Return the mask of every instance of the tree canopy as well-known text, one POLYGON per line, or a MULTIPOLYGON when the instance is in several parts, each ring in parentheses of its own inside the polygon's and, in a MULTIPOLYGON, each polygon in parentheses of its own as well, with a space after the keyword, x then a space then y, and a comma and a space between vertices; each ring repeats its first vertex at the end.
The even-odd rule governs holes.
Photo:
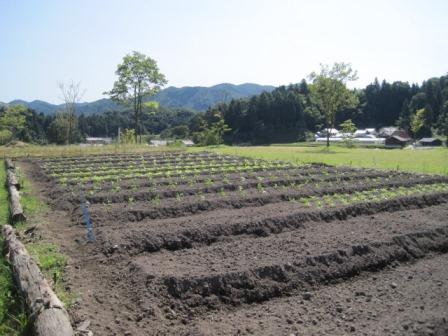
POLYGON ((134 128, 136 140, 141 133, 140 123, 142 115, 143 99, 145 97, 154 95, 159 91, 161 86, 165 85, 167 81, 164 75, 160 72, 156 61, 149 57, 134 50, 131 54, 124 56, 122 63, 118 65, 115 73, 118 77, 114 84, 112 90, 105 93, 110 95, 111 99, 115 101, 128 106, 132 106, 134 122, 134 128))
POLYGON ((335 63, 331 68, 327 65, 321 65, 320 73, 312 73, 308 76, 312 82, 311 89, 311 94, 320 110, 325 117, 325 122, 327 130, 327 148, 330 143, 329 141, 330 133, 327 129, 335 127, 336 117, 336 113, 344 109, 356 107, 359 102, 355 93, 347 88, 347 82, 357 80, 357 72, 352 69, 349 63, 335 63))

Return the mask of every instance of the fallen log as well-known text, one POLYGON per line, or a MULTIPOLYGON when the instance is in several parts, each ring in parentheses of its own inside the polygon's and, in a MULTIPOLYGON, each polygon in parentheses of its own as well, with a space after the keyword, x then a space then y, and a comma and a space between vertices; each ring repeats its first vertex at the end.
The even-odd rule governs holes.
POLYGON ((20 197, 19 193, 17 189, 14 185, 9 185, 8 190, 9 188, 10 204, 10 213, 13 224, 22 221, 26 221, 26 217, 23 211, 23 209, 20 202, 20 197))
POLYGON ((15 166, 11 159, 8 158, 6 159, 5 160, 6 169, 10 170, 14 170, 15 168, 15 166))
POLYGON ((41 272, 36 262, 30 256, 21 242, 17 238, 13 228, 9 225, 3 225, 2 230, 8 253, 8 257, 13 269, 13 274, 18 287, 25 300, 32 324, 35 336, 73 336, 74 332, 70 322, 69 316, 62 303, 50 287, 41 272))
POLYGON ((17 190, 20 190, 20 183, 15 173, 11 170, 7 170, 7 185, 10 186, 15 186, 17 190))

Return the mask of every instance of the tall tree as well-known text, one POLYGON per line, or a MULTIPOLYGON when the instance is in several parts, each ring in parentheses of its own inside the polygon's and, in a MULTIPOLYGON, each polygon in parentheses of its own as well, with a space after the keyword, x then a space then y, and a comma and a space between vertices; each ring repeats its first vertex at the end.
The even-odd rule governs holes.
POLYGON ((125 56, 122 63, 118 65, 117 69, 115 73, 118 77, 114 84, 113 89, 105 94, 109 94, 112 100, 125 105, 131 105, 133 113, 135 137, 137 142, 140 134, 140 126, 142 115, 143 97, 155 95, 159 91, 161 86, 165 85, 167 81, 164 75, 160 72, 155 60, 139 52, 133 51, 132 53, 125 56))
POLYGON ((411 127, 411 116, 412 118, 411 112, 409 107, 409 103, 408 99, 405 99, 402 105, 400 116, 397 122, 398 126, 406 130, 407 131, 409 131, 411 127))
POLYGON ((61 98, 64 102, 65 106, 64 111, 66 122, 67 127, 66 128, 67 135, 65 136, 66 140, 65 143, 70 144, 75 141, 75 136, 78 132, 77 125, 76 106, 81 100, 84 93, 80 89, 80 83, 76 83, 76 85, 73 81, 66 85, 61 82, 57 83, 61 94, 61 98))
POLYGON ((442 107, 441 112, 439 119, 439 127, 438 127, 440 134, 444 136, 446 138, 446 142, 445 143, 448 148, 448 100, 447 100, 442 107))
POLYGON ((411 129, 414 135, 414 138, 419 138, 427 136, 431 136, 431 123, 433 112, 431 107, 428 103, 425 107, 416 111, 415 115, 413 115, 411 123, 411 129))
POLYGON ((330 133, 329 128, 334 128, 336 116, 337 112, 345 108, 354 108, 358 103, 358 97, 350 90, 346 86, 347 82, 357 80, 357 72, 352 69, 350 64, 344 63, 334 63, 331 69, 328 65, 321 65, 320 73, 313 72, 309 76, 312 82, 311 89, 311 93, 314 97, 321 111, 325 115, 325 119, 327 131, 327 148, 330 144, 330 133))

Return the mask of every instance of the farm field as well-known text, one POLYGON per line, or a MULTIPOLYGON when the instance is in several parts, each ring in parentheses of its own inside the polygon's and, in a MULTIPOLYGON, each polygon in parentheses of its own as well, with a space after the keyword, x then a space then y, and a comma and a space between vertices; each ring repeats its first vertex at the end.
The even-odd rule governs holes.
POLYGON ((69 309, 76 324, 88 320, 95 335, 293 335, 368 335, 389 334, 444 335, 448 330, 448 258, 448 177, 444 176, 308 163, 273 161, 204 152, 171 151, 23 159, 17 162, 52 209, 42 233, 59 244, 68 258, 67 289, 79 294, 79 301, 69 309), (85 224, 86 212, 81 205, 85 199, 88 203, 88 210, 93 229, 89 241, 85 224))

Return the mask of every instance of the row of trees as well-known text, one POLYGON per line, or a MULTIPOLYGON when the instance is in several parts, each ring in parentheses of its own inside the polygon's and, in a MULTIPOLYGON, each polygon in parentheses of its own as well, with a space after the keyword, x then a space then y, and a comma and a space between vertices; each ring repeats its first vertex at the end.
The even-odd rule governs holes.
MULTIPOLYGON (((397 125, 408 130, 417 138, 433 134, 444 136, 448 133, 448 102, 447 76, 428 80, 419 86, 399 82, 391 83, 376 81, 363 90, 352 91, 354 102, 350 107, 345 106, 329 119, 323 113, 312 92, 313 83, 308 83, 304 80, 297 85, 283 86, 271 92, 245 99, 232 100, 227 104, 220 104, 211 108, 206 113, 196 113, 186 110, 173 110, 151 104, 143 104, 139 129, 142 134, 159 134, 163 137, 176 138, 193 138, 195 142, 210 144, 220 142, 223 136, 227 143, 266 143, 304 140, 314 132, 323 128, 328 124, 339 125, 349 118, 359 127, 377 127, 397 125), (430 84, 441 94, 431 95, 427 93, 430 84), (441 96, 441 100, 426 98, 441 96)), ((71 116, 64 110, 53 117, 39 114, 20 106, 0 107, 0 143, 5 143, 14 138, 28 142, 64 144, 78 142, 88 135, 113 137, 117 135, 119 126, 122 130, 133 128, 135 122, 132 108, 122 111, 112 111, 100 114, 71 116)))
POLYGON ((298 84, 280 87, 271 92, 245 99, 239 99, 210 108, 202 117, 206 121, 210 122, 217 113, 232 130, 224 136, 227 143, 265 143, 301 141, 311 137, 311 133, 328 127, 333 128, 349 118, 360 128, 367 127, 378 128, 386 126, 398 126, 406 130, 417 139, 426 136, 439 136, 448 137, 448 75, 427 80, 420 86, 403 82, 392 83, 375 81, 364 89, 348 90, 346 83, 356 78, 356 74, 347 63, 336 64, 331 68, 323 66, 320 72, 311 74, 309 83, 304 79, 298 84))
MULTIPOLYGON (((30 110, 23 106, 18 105, 9 107, 0 107, 0 145, 5 144, 13 140, 19 140, 30 143, 45 144, 51 143, 58 144, 80 143, 88 136, 101 137, 117 137, 119 127, 122 131, 134 128, 134 121, 132 117, 133 110, 113 111, 99 114, 70 116, 64 110, 54 115, 47 115, 30 110)), ((144 107, 142 111, 142 118, 140 128, 142 134, 151 135, 161 134, 165 137, 184 139, 191 135, 189 125, 196 113, 186 110, 175 110, 164 108, 144 107)))
POLYGON ((135 141, 141 141, 141 134, 161 134, 166 137, 182 138, 191 137, 198 143, 213 144, 224 141, 230 143, 264 143, 300 141, 311 137, 314 132, 323 128, 333 128, 349 118, 359 127, 378 127, 396 125, 408 130, 415 138, 435 134, 448 136, 448 75, 427 80, 420 86, 403 82, 386 83, 376 80, 364 89, 353 90, 347 89, 347 83, 357 79, 357 73, 347 63, 336 63, 331 67, 322 65, 319 73, 310 73, 309 82, 303 80, 298 84, 278 88, 247 99, 238 99, 211 107, 203 114, 184 110, 170 110, 148 101, 167 81, 154 60, 136 51, 123 57, 123 62, 117 66, 117 78, 111 91, 105 93, 113 100, 125 106, 125 110, 85 116, 76 116, 75 107, 83 95, 78 84, 58 85, 66 108, 55 116, 46 116, 30 111, 23 107, 11 107, 0 109, 0 141, 4 143, 14 138, 43 143, 69 144, 79 142, 85 136, 116 136, 119 129, 132 129, 135 141))

